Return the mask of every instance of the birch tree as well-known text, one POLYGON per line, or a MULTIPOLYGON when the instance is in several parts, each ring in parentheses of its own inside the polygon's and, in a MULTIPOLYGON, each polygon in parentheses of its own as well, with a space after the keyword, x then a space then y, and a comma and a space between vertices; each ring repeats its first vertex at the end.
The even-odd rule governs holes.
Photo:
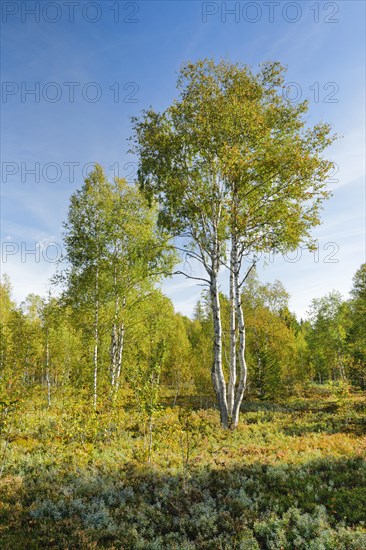
POLYGON ((91 337, 93 344, 92 358, 93 370, 93 407, 97 409, 98 391, 99 357, 100 327, 100 302, 101 272, 102 266, 105 261, 105 251, 107 239, 107 234, 102 215, 104 198, 107 194, 108 183, 100 166, 96 166, 94 170, 85 181, 84 185, 71 196, 67 222, 64 225, 64 240, 66 251, 66 259, 69 265, 63 274, 67 287, 66 295, 69 302, 73 306, 74 310, 79 311, 84 319, 82 324, 91 337))
POLYGON ((305 115, 309 104, 305 101, 296 105, 283 98, 284 69, 278 62, 263 64, 255 74, 249 67, 222 61, 216 64, 210 59, 184 65, 178 78, 179 98, 163 112, 145 111, 140 119, 134 119, 134 151, 139 155, 139 182, 147 195, 157 197, 160 204, 160 223, 171 230, 174 236, 187 239, 182 247, 186 256, 200 261, 206 275, 198 278, 209 285, 214 327, 214 355, 212 379, 218 400, 223 427, 236 426, 247 380, 247 369, 245 359, 245 322, 241 296, 241 289, 250 268, 245 270, 244 260, 250 258, 253 266, 258 252, 292 250, 304 241, 311 247, 310 229, 318 223, 321 203, 328 195, 324 182, 333 164, 322 157, 322 152, 334 140, 326 123, 306 128, 305 115), (219 273, 224 264, 230 271, 231 341, 230 379, 227 387, 222 368, 222 333, 219 291, 219 273))
POLYGON ((93 402, 96 409, 98 396, 98 380, 100 369, 100 340, 107 331, 110 335, 110 354, 109 377, 113 395, 118 390, 121 374, 126 331, 126 323, 133 315, 134 308, 150 293, 153 284, 157 282, 165 272, 171 270, 174 255, 170 252, 167 234, 156 229, 156 213, 148 204, 138 189, 128 185, 124 179, 115 179, 113 183, 109 182, 100 166, 97 165, 80 190, 76 191, 71 198, 69 211, 64 237, 68 267, 64 273, 67 287, 66 296, 83 318, 82 322, 93 341, 93 402))
POLYGON ((159 281, 165 273, 171 270, 174 260, 174 255, 170 249, 167 234, 156 229, 156 212, 154 208, 149 208, 145 198, 136 188, 128 185, 125 180, 117 179, 112 186, 112 194, 114 198, 111 208, 111 222, 108 232, 108 263, 111 276, 111 291, 113 307, 113 319, 110 350, 111 356, 111 364, 110 373, 112 386, 116 392, 119 386, 121 374, 123 351, 128 323, 135 324, 134 312, 139 304, 147 298, 151 293, 155 283, 159 281))

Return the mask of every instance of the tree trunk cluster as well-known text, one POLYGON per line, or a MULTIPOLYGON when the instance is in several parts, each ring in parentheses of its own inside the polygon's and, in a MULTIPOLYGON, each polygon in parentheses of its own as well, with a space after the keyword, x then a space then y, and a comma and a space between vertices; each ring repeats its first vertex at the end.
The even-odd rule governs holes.
POLYGON ((211 375, 219 406, 222 428, 234 428, 238 426, 240 408, 246 387, 247 379, 247 367, 245 359, 245 324, 240 292, 240 263, 238 259, 238 242, 234 232, 232 236, 230 261, 230 358, 229 381, 226 385, 222 362, 222 327, 218 278, 219 262, 217 258, 213 258, 210 282, 210 292, 214 331, 214 357, 211 375), (237 364, 240 368, 237 373, 237 364))

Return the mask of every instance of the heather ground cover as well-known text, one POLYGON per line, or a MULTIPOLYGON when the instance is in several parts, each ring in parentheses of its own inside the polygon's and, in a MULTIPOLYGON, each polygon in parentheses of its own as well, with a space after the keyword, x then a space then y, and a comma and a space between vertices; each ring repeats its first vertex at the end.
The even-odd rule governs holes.
POLYGON ((366 503, 365 432, 366 394, 361 392, 351 393, 329 386, 313 386, 299 396, 279 403, 253 401, 244 403, 239 428, 230 432, 220 429, 217 411, 210 407, 198 409, 192 396, 173 408, 170 394, 163 397, 164 405, 155 417, 150 455, 147 426, 142 416, 122 402, 112 405, 107 401, 98 413, 91 413, 89 405, 80 395, 60 395, 50 408, 41 393, 36 392, 14 405, 14 411, 3 415, 0 482, 1 514, 0 547, 7 550, 26 548, 205 549, 362 549, 366 547, 366 503))

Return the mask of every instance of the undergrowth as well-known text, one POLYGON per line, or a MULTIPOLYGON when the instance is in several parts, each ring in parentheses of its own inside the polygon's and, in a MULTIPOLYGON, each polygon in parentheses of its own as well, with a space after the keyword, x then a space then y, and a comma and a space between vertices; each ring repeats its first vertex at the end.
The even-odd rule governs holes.
POLYGON ((147 464, 148 436, 144 417, 124 405, 124 399, 113 405, 108 402, 97 412, 91 411, 89 402, 81 396, 60 394, 49 408, 42 392, 36 392, 16 405, 1 426, 0 469, 0 548, 6 550, 49 548, 60 549, 209 549, 360 550, 366 548, 366 506, 365 429, 366 397, 363 393, 341 396, 324 390, 276 404, 244 402, 239 429, 225 432, 220 429, 217 411, 212 409, 200 410, 182 406, 161 408, 154 420, 151 463, 147 464))

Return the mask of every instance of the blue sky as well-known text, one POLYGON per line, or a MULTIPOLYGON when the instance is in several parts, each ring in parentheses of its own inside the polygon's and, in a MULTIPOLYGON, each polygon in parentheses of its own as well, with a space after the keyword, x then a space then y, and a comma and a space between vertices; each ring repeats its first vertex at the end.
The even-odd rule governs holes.
MULTIPOLYGON (((134 158, 127 153, 131 116, 152 105, 157 111, 166 108, 174 98, 177 73, 182 62, 207 57, 237 61, 255 66, 264 61, 278 60, 288 67, 286 91, 295 102, 298 97, 310 99, 309 124, 321 120, 331 123, 336 133, 342 136, 329 150, 328 157, 337 163, 338 171, 329 183, 334 195, 325 205, 322 217, 323 223, 313 231, 319 242, 319 256, 303 251, 285 258, 280 257, 259 266, 259 276, 264 281, 281 280, 291 295, 290 307, 299 315, 304 315, 312 298, 322 296, 334 288, 346 296, 351 287, 353 274, 365 258, 365 48, 365 5, 364 1, 314 2, 239 2, 161 1, 119 2, 106 0, 102 2, 36 2, 28 1, 2 2, 2 73, 1 124, 2 200, 1 211, 2 273, 8 273, 13 284, 15 297, 19 302, 30 292, 45 294, 62 243, 61 234, 71 192, 81 186, 87 163, 100 162, 110 177, 116 174, 134 179, 134 158)), ((181 313, 190 315, 202 289, 193 282, 176 277, 162 285, 181 313)))

